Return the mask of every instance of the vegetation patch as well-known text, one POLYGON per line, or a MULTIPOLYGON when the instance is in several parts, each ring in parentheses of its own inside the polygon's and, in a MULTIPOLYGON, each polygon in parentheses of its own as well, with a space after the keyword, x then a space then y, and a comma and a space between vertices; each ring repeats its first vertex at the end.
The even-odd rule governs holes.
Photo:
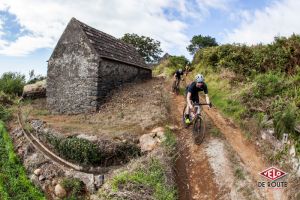
MULTIPOLYGON (((193 61, 194 69, 195 73, 201 73, 205 75, 209 91, 209 95, 213 104, 221 110, 225 115, 230 117, 240 124, 243 129, 247 132, 250 138, 261 129, 267 129, 274 128, 276 137, 281 140, 284 133, 288 133, 293 140, 296 146, 300 146, 297 141, 300 141, 299 137, 294 130, 295 125, 300 124, 300 89, 299 85, 300 75, 300 61, 299 57, 300 35, 293 35, 289 38, 283 37, 276 37, 273 43, 266 45, 247 46, 238 44, 226 45, 204 48, 200 49, 195 55, 193 61)), ((272 160, 278 160, 284 157, 278 155, 272 160)), ((300 149, 296 148, 297 154, 300 155, 300 149)))
POLYGON ((86 192, 84 183, 80 180, 76 178, 65 178, 61 183, 62 187, 66 190, 67 194, 67 197, 65 197, 69 200, 83 200, 86 192))
POLYGON ((107 144, 98 144, 82 138, 78 138, 74 136, 68 137, 57 137, 51 134, 45 134, 45 141, 49 143, 58 154, 68 160, 70 160, 80 164, 87 165, 98 165, 105 166, 118 165, 123 163, 127 163, 131 159, 140 156, 141 154, 140 148, 135 144, 129 142, 115 143, 107 141, 102 141, 107 144))
POLYGON ((18 95, 18 96, 22 94, 24 85, 25 85, 25 76, 18 73, 14 73, 8 72, 9 73, 4 73, 0 78, 0 91, 10 95, 18 95))
POLYGON ((4 127, 4 123, 0 121, 0 158, 1 156, 0 163, 0 195, 1 199, 6 200, 16 200, 25 199, 36 200, 45 199, 43 195, 39 189, 35 188, 33 184, 29 180, 26 175, 24 167, 15 153, 11 139, 8 133, 4 127))
MULTIPOLYGON (((151 158, 147 166, 141 166, 136 170, 132 172, 126 171, 115 176, 111 181, 112 188, 114 192, 121 193, 128 190, 133 191, 141 195, 139 197, 151 197, 158 200, 172 200, 176 199, 177 195, 176 188, 166 185, 166 177, 163 166, 156 158, 151 158)), ((104 197, 108 199, 115 199, 103 190, 100 192, 100 196, 104 197)))

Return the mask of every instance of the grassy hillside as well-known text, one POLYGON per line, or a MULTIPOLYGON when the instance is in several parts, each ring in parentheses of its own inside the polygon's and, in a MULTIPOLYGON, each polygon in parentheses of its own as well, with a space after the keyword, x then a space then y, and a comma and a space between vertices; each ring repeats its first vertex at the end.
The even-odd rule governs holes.
POLYGON ((299 110, 300 104, 300 35, 293 35, 289 38, 281 37, 275 38, 274 42, 268 45, 263 45, 249 46, 236 44, 230 45, 224 45, 202 49, 195 54, 193 62, 194 74, 199 72, 204 74, 209 87, 209 91, 213 104, 223 111, 224 114, 231 117, 245 129, 249 137, 254 136, 261 128, 275 128, 275 134, 279 140, 282 138, 283 133, 289 133, 295 142, 296 150, 300 156, 300 140, 299 136, 294 130, 295 125, 300 122, 300 114, 299 110))

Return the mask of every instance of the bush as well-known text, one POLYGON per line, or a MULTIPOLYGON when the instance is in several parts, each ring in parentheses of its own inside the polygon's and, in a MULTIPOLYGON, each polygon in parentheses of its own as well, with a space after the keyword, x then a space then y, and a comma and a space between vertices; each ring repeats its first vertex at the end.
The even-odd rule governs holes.
POLYGON ((8 95, 2 91, 0 91, 0 105, 6 106, 11 105, 15 102, 12 101, 14 101, 13 97, 10 95, 8 95))
POLYGON ((9 109, 5 107, 0 104, 0 120, 5 122, 11 119, 12 115, 10 110, 9 109))
POLYGON ((89 164, 96 164, 100 162, 103 156, 101 152, 97 147, 96 145, 89 141, 84 139, 73 137, 69 137, 71 138, 67 138, 59 140, 54 141, 54 146, 59 153, 61 155, 66 158, 78 162, 76 163, 89 164))
POLYGON ((255 82, 255 86, 253 89, 253 93, 254 97, 259 98, 274 96, 281 93, 285 88, 285 81, 284 76, 278 73, 268 72, 270 73, 260 74, 257 76, 256 77, 254 81, 255 82))
POLYGON ((111 148, 100 148, 94 143, 88 140, 80 138, 74 137, 74 136, 66 138, 60 138, 46 133, 45 137, 46 141, 52 145, 59 155, 67 159, 75 162, 80 164, 89 165, 102 165, 106 166, 113 165, 130 161, 130 158, 140 156, 141 152, 140 153, 140 148, 136 145, 128 142, 122 143, 117 143, 105 144, 111 148))
POLYGON ((0 79, 0 91, 2 91, 7 94, 12 95, 18 95, 20 96, 22 94, 24 85, 25 85, 25 76, 18 73, 15 73, 9 72, 3 74, 0 79))
POLYGON ((210 67, 214 69, 223 68, 228 68, 238 74, 246 76, 250 76, 254 73, 264 73, 273 70, 281 72, 287 74, 297 74, 297 66, 300 66, 300 35, 293 35, 289 38, 283 37, 276 37, 273 43, 268 45, 263 45, 249 46, 238 44, 230 44, 213 47, 205 48, 200 50, 195 54, 193 62, 194 65, 201 63, 203 66, 210 67))
POLYGON ((285 106, 285 108, 281 110, 281 109, 275 113, 274 114, 274 124, 277 138, 281 139, 283 135, 283 133, 294 133, 294 129, 297 121, 297 119, 299 116, 299 112, 298 108, 294 105, 292 104, 288 104, 290 105, 285 106))
POLYGON ((82 198, 83 199, 84 199, 85 187, 84 183, 80 180, 77 178, 73 178, 67 179, 67 178, 63 180, 61 184, 63 188, 67 191, 68 195, 68 197, 72 199, 73 198, 77 199, 77 200, 82 198))

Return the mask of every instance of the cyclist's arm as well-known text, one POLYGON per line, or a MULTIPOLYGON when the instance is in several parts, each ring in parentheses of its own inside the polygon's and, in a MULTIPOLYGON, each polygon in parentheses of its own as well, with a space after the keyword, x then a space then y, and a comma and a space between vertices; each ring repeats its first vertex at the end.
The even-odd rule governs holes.
POLYGON ((186 99, 188 107, 192 108, 191 99, 191 92, 188 92, 187 95, 187 99, 186 99))
POLYGON ((209 104, 210 104, 210 100, 208 94, 205 94, 206 103, 209 104))

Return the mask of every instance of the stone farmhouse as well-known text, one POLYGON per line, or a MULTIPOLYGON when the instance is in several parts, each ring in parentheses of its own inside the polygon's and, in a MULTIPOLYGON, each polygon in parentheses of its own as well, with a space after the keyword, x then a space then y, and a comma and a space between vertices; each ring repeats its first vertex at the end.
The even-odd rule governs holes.
POLYGON ((142 58, 133 46, 129 45, 114 37, 89 26, 81 22, 73 17, 68 24, 57 44, 48 62, 47 81, 47 107, 54 113, 60 113, 71 114, 95 112, 103 102, 111 90, 127 82, 152 78, 152 71, 147 66, 142 58))

